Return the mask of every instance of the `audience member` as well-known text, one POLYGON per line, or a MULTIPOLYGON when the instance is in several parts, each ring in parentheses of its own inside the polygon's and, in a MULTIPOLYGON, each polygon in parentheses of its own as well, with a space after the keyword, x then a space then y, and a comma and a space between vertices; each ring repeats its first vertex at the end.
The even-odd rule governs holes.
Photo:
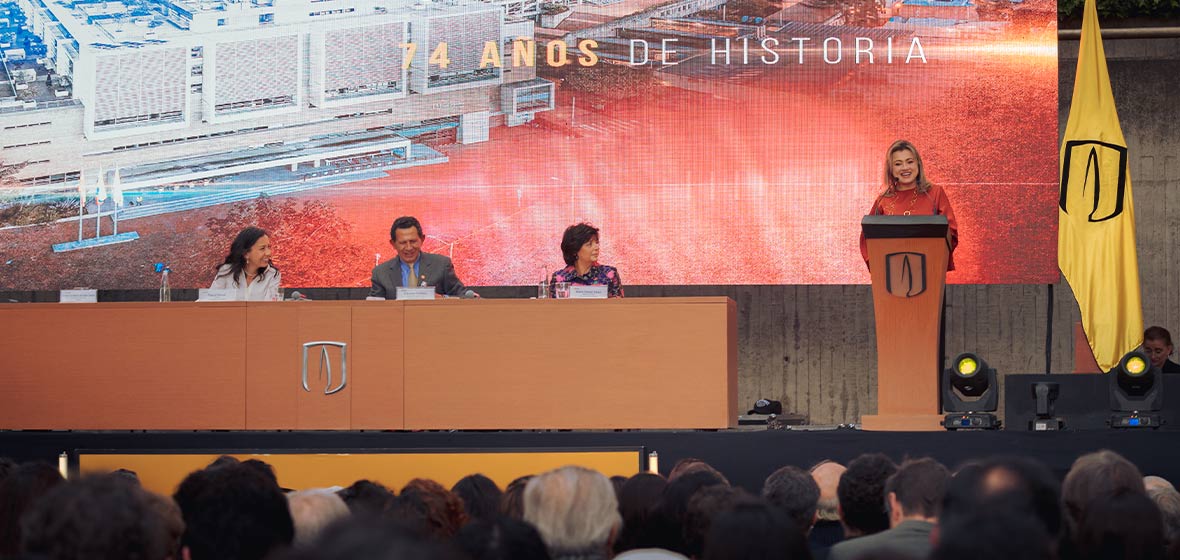
POLYGON ((183 517, 179 508, 172 498, 145 491, 145 495, 150 508, 163 524, 166 539, 167 551, 167 557, 177 560, 182 560, 181 543, 185 528, 183 517))
POLYGON ((940 536, 929 557, 933 560, 1056 560, 1054 541, 1034 516, 1015 507, 1003 504, 1004 497, 999 498, 943 521, 940 532, 940 536))
POLYGON ((885 509, 884 487, 886 480, 896 472, 897 467, 885 454, 862 454, 849 463, 837 486, 837 495, 841 518, 846 538, 854 538, 879 532, 889 528, 889 516, 885 509))
POLYGON ((1175 489, 1171 482, 1159 476, 1150 475, 1144 477, 1144 481, 1145 489, 1150 492, 1151 490, 1159 488, 1168 488, 1175 489))
POLYGON ((182 544, 187 550, 191 560, 260 560, 275 551, 287 547, 293 539, 294 527, 286 499, 274 479, 257 465, 234 462, 224 462, 190 473, 180 484, 174 496, 184 518, 185 528, 182 544))
POLYGON ((810 468, 811 475, 820 491, 817 503, 816 520, 808 535, 810 552, 815 560, 825 560, 831 547, 844 539, 844 532, 840 519, 837 489, 840 478, 846 469, 842 464, 825 460, 810 468))
POLYGON ((665 525, 658 521, 660 499, 668 482, 661 475, 648 473, 638 473, 626 481, 618 492, 619 510, 622 520, 622 529, 614 545, 614 552, 619 553, 634 550, 658 548, 666 542, 657 532, 664 529, 665 525))
POLYGON ((1048 534, 1055 537, 1060 534, 1062 517, 1060 484, 1044 464, 1032 459, 1021 457, 996 457, 983 462, 978 492, 981 499, 990 499, 1002 495, 1008 495, 1008 503, 1035 516, 1042 521, 1048 534))
POLYGON ((56 486, 38 500, 22 519, 22 552, 26 557, 41 560, 164 560, 176 551, 170 545, 167 527, 145 492, 138 485, 118 476, 103 475, 90 477, 56 486))
POLYGON ((348 507, 336 493, 328 489, 310 489, 290 493, 286 495, 295 530, 293 543, 298 546, 305 546, 309 544, 331 523, 350 514, 348 507))
POLYGON ((34 503, 54 487, 62 483, 63 479, 57 469, 46 463, 33 462, 21 464, 12 469, 8 475, 0 482, 0 558, 12 556, 18 552, 21 540, 20 517, 32 507, 34 503))
POLYGON ((355 482, 350 486, 339 491, 338 494, 348 507, 352 514, 357 515, 377 516, 385 512, 394 498, 394 493, 382 484, 363 479, 355 482))
POLYGON ((673 467, 668 476, 669 483, 685 475, 702 471, 711 473, 728 485, 730 483, 723 474, 707 463, 697 458, 685 458, 676 462, 673 467))
POLYGON ((310 547, 297 549, 284 556, 282 560, 467 560, 466 556, 455 546, 425 537, 415 530, 404 527, 388 519, 363 515, 344 518, 330 525, 310 547))
POLYGON ((884 489, 889 515, 890 529, 839 543, 831 548, 829 556, 830 560, 855 560, 872 551, 891 550, 902 556, 914 559, 925 559, 931 548, 931 534, 938 520, 947 485, 949 474, 945 467, 932 459, 924 458, 904 462, 893 475, 887 479, 884 489))
POLYGON ((7 477, 17 466, 15 462, 8 458, 4 457, 0 457, 0 481, 7 477))
POLYGON ((467 520, 462 501, 435 481, 417 478, 410 481, 393 500, 387 513, 392 519, 419 530, 424 534, 438 540, 445 540, 454 537, 467 520))
POLYGON ((616 475, 609 478, 615 490, 617 497, 620 492, 623 485, 628 479, 626 476, 616 475))
POLYGON ((476 518, 461 529, 456 539, 457 545, 473 560, 549 560, 550 556, 544 542, 535 528, 531 525, 523 521, 503 516, 496 516, 490 519, 476 518))
POLYGON ((689 556, 692 551, 687 548, 683 531, 685 526, 689 503, 694 495, 704 488, 721 485, 728 486, 724 479, 712 469, 698 469, 682 475, 675 479, 670 479, 661 498, 657 519, 662 528, 656 532, 665 539, 658 547, 689 556))
POLYGON ((760 501, 747 501, 734 505, 731 509, 720 514, 714 519, 707 537, 703 556, 703 560, 807 560, 811 558, 803 531, 792 523, 787 515, 778 508, 760 501))
POLYGON ((795 466, 784 466, 773 473, 765 480, 762 490, 762 497, 769 503, 782 509, 797 527, 801 528, 805 533, 809 533, 816 520, 816 514, 820 491, 818 485, 810 474, 795 466))
POLYGON ((1154 503, 1141 492, 1129 490, 1117 490, 1113 494, 1096 496, 1083 508, 1075 538, 1075 548, 1081 560, 1163 560, 1165 551, 1162 520, 1158 509, 1154 503))
POLYGON ((702 488, 691 497, 688 504, 681 533, 683 537, 685 556, 692 558, 700 558, 703 552, 705 542, 713 522, 720 513, 731 510, 739 501, 744 500, 749 501, 751 497, 743 491, 724 485, 715 485, 702 488))
POLYGON ((1169 547, 1180 542, 1180 492, 1171 487, 1154 487, 1148 490, 1148 496, 1157 506, 1162 516, 1165 542, 1169 547))
POLYGON ((461 499, 466 513, 469 519, 489 521, 499 516, 499 509, 502 493, 496 483, 489 478, 481 474, 472 474, 461 479, 452 487, 451 492, 461 499))
POLYGON ((1142 494, 1146 493, 1142 475, 1135 465, 1113 451, 1102 450, 1081 456, 1073 463, 1062 484, 1061 495, 1066 517, 1070 524, 1070 530, 1076 527, 1084 512, 1084 507, 1098 498, 1111 496, 1121 491, 1130 491, 1142 494))
POLYGON ((610 558, 611 537, 616 534, 621 523, 617 500, 612 484, 603 474, 581 467, 567 466, 538 475, 528 482, 524 495, 524 518, 536 527, 554 560, 573 558, 588 560, 610 558))
POLYGON ((524 491, 529 481, 533 478, 532 475, 518 477, 518 478, 509 483, 501 497, 500 509, 500 513, 506 516, 516 519, 524 519, 524 514, 523 497, 524 491))

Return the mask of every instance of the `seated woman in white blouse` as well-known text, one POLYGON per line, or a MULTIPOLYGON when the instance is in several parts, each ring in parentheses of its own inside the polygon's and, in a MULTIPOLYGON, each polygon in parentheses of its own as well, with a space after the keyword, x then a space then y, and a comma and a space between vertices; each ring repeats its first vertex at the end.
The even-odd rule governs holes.
POLYGON ((246 227, 235 237, 224 263, 218 267, 217 274, 212 283, 210 289, 229 289, 236 290, 236 301, 278 301, 282 299, 280 271, 271 265, 272 252, 269 237, 265 231, 256 227, 246 227))

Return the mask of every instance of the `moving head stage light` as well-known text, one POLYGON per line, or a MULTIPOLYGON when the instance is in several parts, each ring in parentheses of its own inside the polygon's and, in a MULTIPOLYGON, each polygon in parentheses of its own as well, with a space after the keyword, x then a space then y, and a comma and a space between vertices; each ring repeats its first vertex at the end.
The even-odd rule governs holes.
POLYGON ((974 430, 999 429, 1001 424, 994 413, 998 407, 998 386, 995 368, 989 368, 985 362, 973 353, 964 353, 956 357, 950 368, 944 370, 942 382, 943 408, 948 414, 944 418, 944 427, 948 430, 970 429, 974 430))
POLYGON ((1139 349, 1126 354, 1114 369, 1108 373, 1110 392, 1110 406, 1113 411, 1108 424, 1113 428, 1144 428, 1157 429, 1161 423, 1161 416, 1156 411, 1161 410, 1163 391, 1163 376, 1160 370, 1152 367, 1148 356, 1139 349))

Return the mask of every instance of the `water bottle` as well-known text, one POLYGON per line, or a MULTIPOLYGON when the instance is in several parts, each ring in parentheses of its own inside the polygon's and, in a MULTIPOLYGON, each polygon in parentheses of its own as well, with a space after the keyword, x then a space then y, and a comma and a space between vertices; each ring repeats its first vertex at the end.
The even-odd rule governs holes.
POLYGON ((170 268, 165 266, 160 269, 161 275, 161 283, 159 293, 159 302, 171 302, 170 284, 169 281, 170 268))

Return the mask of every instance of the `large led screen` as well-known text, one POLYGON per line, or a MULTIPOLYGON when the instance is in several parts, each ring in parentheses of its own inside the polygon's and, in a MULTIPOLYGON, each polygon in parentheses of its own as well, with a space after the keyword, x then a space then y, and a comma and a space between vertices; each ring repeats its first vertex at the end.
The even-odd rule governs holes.
POLYGON ((601 262, 618 267, 624 284, 864 284, 869 278, 859 248, 859 223, 883 189, 886 148, 899 138, 917 145, 929 179, 946 190, 960 228, 952 283, 1048 283, 1056 281, 1057 109, 1056 4, 1043 0, 623 0, 425 2, 414 0, 313 2, 182 0, 0 0, 0 43, 6 45, 0 94, 0 289, 137 288, 158 286, 155 262, 170 266, 173 287, 207 287, 237 231, 252 224, 269 230, 285 286, 367 286, 373 265, 394 257, 388 228, 398 215, 418 216, 426 232, 424 250, 451 256, 461 279, 469 285, 524 285, 564 266, 559 244, 566 226, 586 221, 601 229, 601 262))

